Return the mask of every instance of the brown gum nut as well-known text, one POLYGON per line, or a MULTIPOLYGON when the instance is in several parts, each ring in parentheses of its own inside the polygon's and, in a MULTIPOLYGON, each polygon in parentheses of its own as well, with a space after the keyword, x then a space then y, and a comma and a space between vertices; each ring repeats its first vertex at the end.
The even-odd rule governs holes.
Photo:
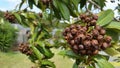
POLYGON ((88 40, 86 40, 82 43, 86 46, 91 46, 91 42, 88 40))
POLYGON ((98 46, 98 44, 99 44, 97 40, 93 39, 91 42, 92 46, 98 46))
POLYGON ((86 14, 81 14, 80 17, 81 19, 85 19, 86 18, 86 14))
POLYGON ((85 35, 83 34, 79 34, 77 37, 78 39, 82 41, 83 40, 85 39, 85 35))
POLYGON ((66 39, 64 40, 68 40, 69 39, 68 36, 63 37, 66 39))
POLYGON ((97 15, 93 15, 93 19, 98 20, 98 16, 97 15))
POLYGON ((96 30, 100 31, 101 27, 102 26, 96 25, 95 28, 96 30))
POLYGON ((88 30, 86 26, 82 27, 83 30, 86 31, 88 30))
POLYGON ((72 35, 74 35, 78 32, 77 31, 76 29, 72 29, 71 32, 72 35))
POLYGON ((70 28, 67 27, 65 30, 66 34, 68 32, 70 32, 70 28))
POLYGON ((75 44, 79 44, 80 42, 80 40, 76 38, 75 39, 74 38, 75 44))
POLYGON ((94 29, 92 32, 93 36, 95 37, 99 35, 99 34, 98 30, 94 29))
POLYGON ((72 39, 70 42, 70 45, 74 45, 75 43, 74 39, 73 41, 72 39))
POLYGON ((76 29, 78 30, 82 27, 80 25, 76 25, 76 29))
POLYGON ((75 25, 71 25, 70 28, 70 29, 74 29, 75 27, 75 25))
POLYGON ((73 45, 73 49, 78 51, 79 49, 77 45, 73 45))
POLYGON ((63 35, 63 36, 67 36, 67 34, 64 30, 63 35))
POLYGON ((105 39, 106 42, 109 43, 111 42, 112 38, 111 36, 106 36, 105 39))
POLYGON ((94 55, 98 54, 99 50, 95 50, 94 52, 93 50, 93 55, 94 55))
POLYGON ((80 50, 80 54, 83 55, 87 54, 86 53, 86 50, 80 50))
POLYGON ((91 34, 87 34, 86 36, 86 40, 91 40, 92 39, 92 35, 91 34))
POLYGON ((78 46, 80 50, 83 50, 84 48, 84 46, 82 45, 80 45, 78 46))
POLYGON ((73 35, 72 37, 71 33, 68 33, 67 35, 68 39, 73 39, 73 35))
POLYGON ((96 20, 93 20, 90 22, 90 26, 95 26, 96 24, 96 20))
POLYGON ((90 22, 91 19, 88 17, 86 17, 85 20, 86 23, 90 22))
POLYGON ((84 34, 86 31, 85 30, 81 28, 81 29, 78 30, 78 33, 84 34))
POLYGON ((105 50, 108 46, 109 47, 108 43, 104 42, 101 47, 101 49, 105 50))
POLYGON ((105 35, 106 32, 105 29, 101 29, 100 32, 101 35, 105 35))
POLYGON ((100 35, 98 35, 97 39, 98 41, 102 41, 104 38, 104 36, 100 35))

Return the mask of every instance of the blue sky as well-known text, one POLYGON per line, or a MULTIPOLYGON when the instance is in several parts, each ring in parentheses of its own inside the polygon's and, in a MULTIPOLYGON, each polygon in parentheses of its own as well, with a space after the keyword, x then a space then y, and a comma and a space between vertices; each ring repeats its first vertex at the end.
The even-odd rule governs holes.
MULTIPOLYGON (((16 6, 18 4, 22 1, 20 0, 0 0, 0 10, 4 11, 9 10, 13 10, 16 6)), ((117 2, 115 3, 111 3, 110 0, 107 0, 106 5, 107 6, 103 9, 113 9, 113 11, 116 5, 117 7, 117 3, 118 3, 120 3, 120 0, 119 2, 117 1, 119 0, 114 0, 117 2)), ((40 10, 38 10, 35 6, 33 10, 33 11, 40 12, 40 10)), ((115 15, 118 15, 117 12, 118 11, 115 11, 115 15)), ((24 5, 23 9, 25 7, 24 5)))
POLYGON ((5 10, 10 10, 14 9, 16 5, 21 1, 19 0, 0 0, 0 10, 7 11, 5 10))

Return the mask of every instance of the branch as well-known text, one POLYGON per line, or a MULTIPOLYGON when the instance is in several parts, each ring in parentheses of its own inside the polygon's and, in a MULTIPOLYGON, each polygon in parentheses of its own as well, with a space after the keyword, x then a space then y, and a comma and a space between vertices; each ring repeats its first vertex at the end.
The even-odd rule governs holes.
POLYGON ((88 2, 94 5, 98 8, 101 9, 99 5, 97 5, 94 1, 90 0, 88 0, 88 2))

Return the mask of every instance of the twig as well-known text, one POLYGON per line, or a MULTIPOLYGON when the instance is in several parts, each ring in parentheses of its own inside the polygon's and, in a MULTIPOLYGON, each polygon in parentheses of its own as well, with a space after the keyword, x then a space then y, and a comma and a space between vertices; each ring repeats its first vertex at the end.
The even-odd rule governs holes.
POLYGON ((88 0, 88 2, 93 4, 94 5, 98 8, 101 9, 99 5, 98 5, 94 2, 92 0, 88 0))

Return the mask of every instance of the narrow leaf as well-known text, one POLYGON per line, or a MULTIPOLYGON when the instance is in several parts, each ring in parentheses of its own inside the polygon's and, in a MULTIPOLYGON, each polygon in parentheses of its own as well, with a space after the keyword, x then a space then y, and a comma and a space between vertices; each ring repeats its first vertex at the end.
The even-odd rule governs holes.
POLYGON ((118 22, 112 21, 111 23, 106 26, 106 28, 108 28, 120 30, 120 22, 118 22))
POLYGON ((97 24, 101 26, 104 26, 108 24, 113 20, 114 16, 114 12, 112 10, 108 9, 108 10, 100 12, 100 14, 98 15, 100 15, 98 19, 97 24))
POLYGON ((51 68, 56 68, 53 62, 52 62, 48 60, 42 60, 41 65, 46 66, 53 67, 51 68))
POLYGON ((107 48, 105 51, 106 53, 112 56, 115 56, 120 54, 120 52, 116 50, 113 48, 107 48))

